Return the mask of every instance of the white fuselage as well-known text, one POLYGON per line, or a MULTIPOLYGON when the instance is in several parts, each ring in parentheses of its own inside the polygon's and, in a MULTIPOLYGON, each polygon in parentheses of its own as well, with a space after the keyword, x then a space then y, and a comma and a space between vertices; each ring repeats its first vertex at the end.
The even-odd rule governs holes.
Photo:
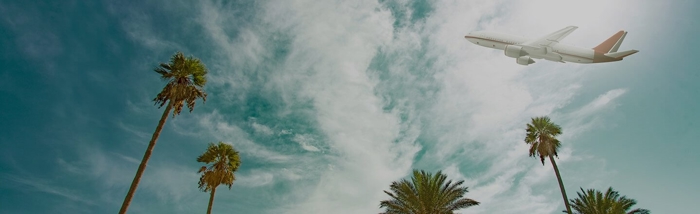
MULTIPOLYGON (((567 61, 565 62, 584 63, 594 63, 595 50, 588 48, 583 48, 557 43, 552 45, 550 51, 528 51, 529 56, 536 59, 543 59, 560 62, 567 61)), ((482 46, 501 50, 505 50, 506 46, 511 45, 519 45, 530 40, 523 37, 499 33, 483 31, 469 33, 465 38, 472 43, 482 46)), ((527 51, 527 46, 522 49, 527 51)))

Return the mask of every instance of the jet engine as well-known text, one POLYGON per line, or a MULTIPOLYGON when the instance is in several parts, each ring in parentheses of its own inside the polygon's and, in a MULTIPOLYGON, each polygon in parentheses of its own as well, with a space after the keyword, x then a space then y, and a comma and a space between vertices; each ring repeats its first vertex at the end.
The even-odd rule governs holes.
POLYGON ((504 50, 506 56, 514 58, 517 58, 522 56, 527 55, 527 51, 526 53, 523 49, 522 51, 522 47, 518 46, 507 45, 504 50))
POLYGON ((532 57, 525 55, 527 56, 522 56, 517 58, 516 61, 518 64, 523 65, 528 65, 536 62, 530 58, 532 57))

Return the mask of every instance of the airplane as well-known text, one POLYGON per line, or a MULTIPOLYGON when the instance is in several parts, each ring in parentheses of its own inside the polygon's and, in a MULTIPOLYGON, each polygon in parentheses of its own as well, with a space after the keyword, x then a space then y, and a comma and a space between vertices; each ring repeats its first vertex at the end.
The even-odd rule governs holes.
POLYGON ((591 49, 572 46, 559 43, 565 37, 579 27, 576 26, 569 26, 538 39, 529 39, 518 36, 486 31, 479 31, 470 33, 464 37, 472 43, 482 46, 496 49, 503 50, 506 56, 516 58, 516 63, 527 66, 536 62, 532 59, 543 59, 563 63, 567 62, 580 63, 599 63, 619 61, 628 56, 638 52, 638 50, 630 50, 618 52, 618 49, 627 34, 627 31, 620 31, 615 34, 597 46, 591 49))

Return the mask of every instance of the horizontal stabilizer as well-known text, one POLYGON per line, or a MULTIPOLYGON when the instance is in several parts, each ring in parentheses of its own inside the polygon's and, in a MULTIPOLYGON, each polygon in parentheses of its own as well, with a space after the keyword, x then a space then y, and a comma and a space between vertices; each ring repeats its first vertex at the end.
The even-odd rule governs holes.
POLYGON ((627 51, 617 52, 611 53, 607 53, 603 55, 611 57, 616 58, 623 58, 630 55, 634 54, 638 52, 638 50, 629 50, 627 51))

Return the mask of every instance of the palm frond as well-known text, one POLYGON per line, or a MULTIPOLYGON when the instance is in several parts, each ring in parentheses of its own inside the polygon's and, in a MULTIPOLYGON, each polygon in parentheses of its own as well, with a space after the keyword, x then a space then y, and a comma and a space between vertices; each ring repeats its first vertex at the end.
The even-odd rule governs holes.
POLYGON ((585 190, 580 188, 581 192, 577 192, 578 198, 571 199, 571 208, 578 213, 583 214, 649 214, 650 212, 645 209, 636 209, 629 211, 636 203, 635 199, 630 199, 625 196, 620 197, 619 193, 610 187, 605 193, 594 189, 585 190))
POLYGON ((466 187, 461 186, 465 181, 452 182, 451 180, 447 180, 447 176, 440 171, 434 174, 423 171, 414 170, 413 175, 410 180, 404 179, 398 182, 393 182, 390 186, 390 191, 383 191, 392 199, 380 201, 380 208, 386 208, 386 214, 409 214, 432 213, 442 213, 446 214, 451 213, 455 210, 460 209, 480 204, 478 201, 462 197, 468 192, 466 187))
POLYGON ((536 117, 531 119, 531 123, 527 124, 526 131, 525 143, 530 145, 529 154, 530 157, 539 156, 543 165, 546 158, 551 156, 558 157, 558 150, 562 143, 555 137, 562 134, 561 127, 556 124, 552 123, 548 117, 536 117))
POLYGON ((206 192, 211 190, 222 184, 227 185, 230 189, 235 179, 234 173, 239 167, 241 162, 238 153, 231 145, 220 142, 217 144, 210 143, 205 152, 197 158, 197 161, 203 163, 211 165, 207 166, 203 166, 197 173, 202 173, 199 183, 199 187, 201 190, 206 192))
POLYGON ((200 98, 205 102, 207 96, 203 89, 206 83, 206 75, 208 72, 206 67, 199 59, 192 57, 186 57, 180 52, 178 52, 172 56, 169 63, 161 63, 159 67, 155 68, 154 71, 161 75, 161 79, 168 81, 166 85, 153 101, 159 108, 169 101, 174 106, 173 116, 180 114, 184 105, 186 104, 191 113, 194 108, 196 100, 200 98))
POLYGON ((635 209, 631 211, 626 214, 650 214, 650 211, 645 209, 635 209))

